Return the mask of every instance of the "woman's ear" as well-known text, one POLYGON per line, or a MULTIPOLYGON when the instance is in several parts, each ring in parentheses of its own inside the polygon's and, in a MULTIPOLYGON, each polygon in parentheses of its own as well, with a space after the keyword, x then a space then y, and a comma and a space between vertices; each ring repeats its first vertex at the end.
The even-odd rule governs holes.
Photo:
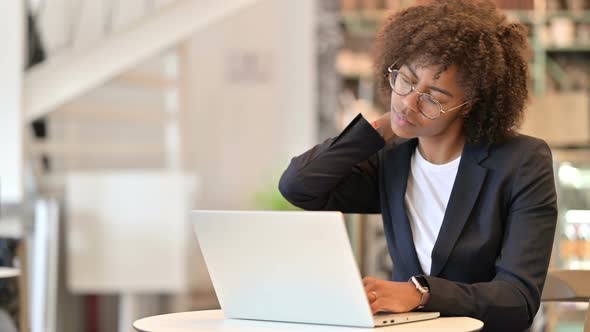
POLYGON ((463 118, 467 118, 472 110, 474 106, 474 104, 478 102, 479 100, 479 98, 473 98, 471 103, 470 101, 461 111, 461 115, 463 118))
POLYGON ((472 105, 471 103, 467 105, 461 110, 461 115, 463 118, 467 118, 469 115, 472 109, 472 105))

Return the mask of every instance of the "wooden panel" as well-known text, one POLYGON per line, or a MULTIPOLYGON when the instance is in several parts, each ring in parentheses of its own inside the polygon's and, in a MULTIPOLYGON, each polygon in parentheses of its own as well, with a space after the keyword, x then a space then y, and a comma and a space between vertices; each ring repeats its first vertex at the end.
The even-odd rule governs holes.
POLYGON ((168 119, 169 116, 161 109, 151 107, 147 107, 139 109, 137 106, 127 106, 122 103, 117 105, 110 105, 88 102, 64 106, 54 115, 58 118, 64 118, 68 121, 81 121, 85 120, 98 121, 130 121, 143 123, 144 122, 153 122, 160 123, 168 119))
POLYGON ((42 154, 42 153, 60 156, 64 156, 67 158, 77 157, 79 158, 90 155, 119 156, 127 156, 150 155, 161 154, 163 149, 162 145, 123 142, 98 143, 82 142, 38 142, 30 144, 28 151, 37 154, 42 154))
POLYGON ((27 246, 25 241, 20 241, 17 250, 17 255, 19 259, 21 265, 20 270, 20 274, 18 282, 19 288, 19 326, 21 331, 30 331, 29 323, 30 319, 29 310, 29 304, 28 300, 29 296, 28 282, 29 274, 28 268, 29 264, 28 259, 27 246))
POLYGON ((588 95, 583 92, 570 92, 572 93, 549 94, 544 96, 534 97, 525 115, 525 120, 522 127, 522 133, 542 138, 552 145, 568 145, 585 144, 590 141, 590 132, 589 128, 590 120, 588 107, 590 102, 588 95))
POLYGON ((173 78, 168 77, 164 75, 159 75, 152 73, 145 73, 137 71, 130 71, 119 75, 112 80, 112 83, 118 84, 129 85, 142 88, 149 89, 153 89, 162 90, 175 87, 177 81, 173 78))

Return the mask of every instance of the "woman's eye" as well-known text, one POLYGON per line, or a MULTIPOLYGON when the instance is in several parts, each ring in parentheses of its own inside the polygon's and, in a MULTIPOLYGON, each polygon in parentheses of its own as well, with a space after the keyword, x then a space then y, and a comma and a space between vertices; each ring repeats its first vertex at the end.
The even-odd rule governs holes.
POLYGON ((440 98, 438 98, 434 96, 430 96, 429 99, 436 103, 441 103, 439 104, 443 105, 449 102, 445 99, 447 96, 440 94, 440 98))
MULTIPOLYGON (((427 102, 434 105, 437 105, 439 102, 433 97, 428 95, 426 99, 427 102)), ((440 103, 443 104, 441 101, 440 103)))

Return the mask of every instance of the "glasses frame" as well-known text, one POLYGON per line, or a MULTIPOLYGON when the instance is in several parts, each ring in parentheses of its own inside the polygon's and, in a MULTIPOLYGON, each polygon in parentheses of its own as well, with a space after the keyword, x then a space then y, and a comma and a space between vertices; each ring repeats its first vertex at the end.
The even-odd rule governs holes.
POLYGON ((457 106, 447 110, 444 110, 440 102, 430 94, 418 91, 415 84, 410 83, 410 90, 406 94, 402 94, 396 91, 393 84, 392 79, 392 75, 396 74, 395 79, 397 79, 397 74, 405 75, 398 70, 394 68, 398 61, 397 60, 387 68, 388 74, 388 81, 391 88, 393 92, 400 96, 407 96, 414 92, 419 94, 419 98, 423 95, 427 96, 437 104, 439 108, 439 114, 435 117, 431 117, 425 114, 421 108, 419 102, 417 105, 421 115, 428 119, 433 120, 437 119, 443 114, 445 114, 461 107, 473 101, 474 99, 469 100, 457 106))

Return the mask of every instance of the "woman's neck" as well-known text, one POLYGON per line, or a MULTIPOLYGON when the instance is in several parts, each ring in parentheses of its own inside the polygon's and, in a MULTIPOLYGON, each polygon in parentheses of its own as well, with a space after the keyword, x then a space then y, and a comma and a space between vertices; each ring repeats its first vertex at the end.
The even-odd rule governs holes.
POLYGON ((465 143, 465 137, 462 132, 455 135, 436 136, 428 137, 419 137, 419 141, 418 148, 422 156, 431 163, 436 164, 445 164, 459 157, 462 153, 465 143))

